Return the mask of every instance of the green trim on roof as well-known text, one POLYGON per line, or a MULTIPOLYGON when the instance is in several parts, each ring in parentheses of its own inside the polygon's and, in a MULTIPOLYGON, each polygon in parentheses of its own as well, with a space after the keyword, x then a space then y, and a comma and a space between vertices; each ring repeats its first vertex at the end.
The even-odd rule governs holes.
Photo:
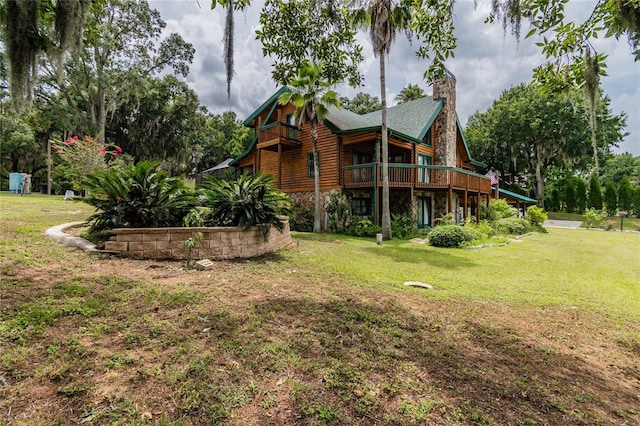
MULTIPOLYGON (((276 92, 265 102, 252 113, 248 118, 243 121, 243 125, 246 126, 261 113, 263 112, 265 108, 269 106, 271 103, 276 102, 277 106, 277 101, 280 96, 285 93, 290 92, 290 88, 283 86, 276 92)), ((274 108, 272 108, 272 112, 274 108)))
POLYGON ((514 192, 503 189, 499 189, 499 194, 504 194, 507 196, 523 202, 530 203, 537 203, 537 200, 531 198, 514 192))
POLYGON ((444 100, 442 99, 438 99, 439 105, 434 112, 417 139, 419 139, 419 143, 421 143, 434 122, 438 115, 442 110, 444 106, 444 100))
POLYGON ((248 154, 252 150, 256 143, 258 139, 258 133, 256 132, 253 140, 247 149, 240 154, 239 156, 234 159, 228 164, 231 166, 235 165, 235 163, 248 154))

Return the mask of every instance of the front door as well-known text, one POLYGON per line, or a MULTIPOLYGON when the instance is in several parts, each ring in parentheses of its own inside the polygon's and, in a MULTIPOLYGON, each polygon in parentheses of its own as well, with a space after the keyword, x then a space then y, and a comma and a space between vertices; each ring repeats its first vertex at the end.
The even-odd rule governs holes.
POLYGON ((418 197, 418 229, 422 229, 427 228, 431 226, 431 218, 430 214, 431 208, 431 197, 418 197))

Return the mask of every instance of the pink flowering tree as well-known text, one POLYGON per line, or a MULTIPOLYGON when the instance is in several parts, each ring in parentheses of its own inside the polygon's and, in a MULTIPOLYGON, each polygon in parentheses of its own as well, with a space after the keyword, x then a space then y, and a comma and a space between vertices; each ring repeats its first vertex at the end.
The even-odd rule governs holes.
POLYGON ((86 135, 83 140, 76 136, 67 138, 64 142, 54 143, 53 146, 59 160, 59 166, 62 175, 72 184, 73 188, 81 188, 83 178, 88 175, 97 171, 102 171, 107 169, 108 163, 114 160, 122 153, 122 149, 118 146, 105 144, 100 142, 95 138, 86 135))

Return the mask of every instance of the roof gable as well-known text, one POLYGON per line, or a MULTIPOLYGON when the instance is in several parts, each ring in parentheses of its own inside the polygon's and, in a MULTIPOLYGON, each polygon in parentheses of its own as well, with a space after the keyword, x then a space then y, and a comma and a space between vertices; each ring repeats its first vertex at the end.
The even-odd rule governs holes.
MULTIPOLYGON (((395 106, 387 109, 387 124, 390 132, 413 142, 421 142, 433 122, 443 107, 443 100, 435 100, 431 97, 427 96, 395 106)), ((325 121, 336 133, 351 133, 381 129, 381 110, 361 115, 342 109, 331 107, 325 121)))
POLYGON ((277 105, 280 96, 285 93, 290 92, 290 88, 283 86, 276 92, 266 101, 251 114, 248 118, 243 121, 243 125, 248 126, 251 121, 252 121, 268 107, 273 105, 273 106, 277 105))

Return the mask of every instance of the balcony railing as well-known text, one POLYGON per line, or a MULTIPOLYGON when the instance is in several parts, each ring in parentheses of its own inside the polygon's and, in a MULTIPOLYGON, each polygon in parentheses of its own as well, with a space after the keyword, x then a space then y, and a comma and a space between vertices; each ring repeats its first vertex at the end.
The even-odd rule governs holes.
POLYGON ((299 129, 296 127, 285 123, 278 122, 270 124, 261 127, 258 132, 258 143, 265 143, 278 140, 285 140, 299 143, 298 134, 299 129))
MULTIPOLYGON (((491 193, 491 184, 489 178, 480 174, 457 168, 444 166, 434 166, 391 163, 388 168, 389 172, 389 186, 395 188, 438 189, 453 189, 477 191, 485 193, 491 193)), ((361 188, 377 186, 382 186, 382 166, 378 162, 344 167, 343 171, 344 187, 349 188, 361 188)))

